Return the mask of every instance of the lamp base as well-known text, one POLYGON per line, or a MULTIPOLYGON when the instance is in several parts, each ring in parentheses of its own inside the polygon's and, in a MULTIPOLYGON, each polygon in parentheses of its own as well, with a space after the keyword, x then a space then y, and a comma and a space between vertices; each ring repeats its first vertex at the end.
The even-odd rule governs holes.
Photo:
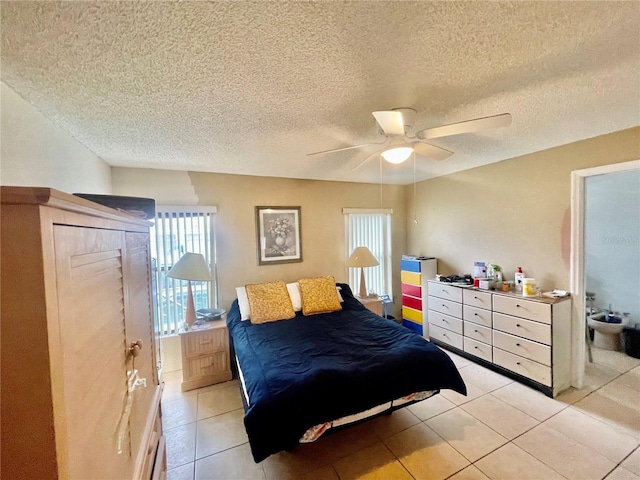
POLYGON ((187 305, 185 321, 186 327, 187 330, 191 329, 196 323, 197 317, 196 318, 195 306, 192 292, 191 283, 190 279, 188 282, 187 305))
POLYGON ((359 295, 362 299, 367 297, 367 292, 365 282, 364 270, 361 266, 360 285, 359 295))

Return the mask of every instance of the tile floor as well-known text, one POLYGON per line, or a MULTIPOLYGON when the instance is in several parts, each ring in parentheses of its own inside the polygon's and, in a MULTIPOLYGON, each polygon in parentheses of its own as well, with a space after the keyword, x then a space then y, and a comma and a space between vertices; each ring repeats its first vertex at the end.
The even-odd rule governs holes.
POLYGON ((569 389, 555 400, 449 352, 466 382, 469 392, 467 398, 446 389, 439 395, 384 416, 324 437, 313 443, 273 455, 259 464, 253 463, 243 423, 243 410, 237 380, 184 393, 180 392, 181 371, 165 374, 165 389, 163 397, 163 424, 167 442, 168 480, 233 479, 379 479, 383 480, 422 479, 478 480, 483 479, 575 479, 640 480, 640 361, 622 353, 594 349, 594 363, 586 365, 586 384, 581 390, 569 389))

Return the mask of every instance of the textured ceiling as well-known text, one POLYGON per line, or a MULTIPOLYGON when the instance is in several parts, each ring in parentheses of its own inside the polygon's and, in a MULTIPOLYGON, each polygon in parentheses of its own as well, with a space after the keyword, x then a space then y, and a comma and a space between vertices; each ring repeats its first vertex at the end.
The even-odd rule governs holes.
MULTIPOLYGON (((51 120, 112 166, 172 169, 344 181, 379 182, 381 169, 376 159, 353 171, 354 167, 375 150, 369 148, 311 157, 305 153, 384 140, 370 112, 408 106, 418 111, 415 130, 506 112, 514 116, 511 127, 436 139, 431 142, 456 153, 442 162, 417 157, 415 179, 421 180, 640 125, 640 2, 602 1, 488 2, 261 2, 1 2, 2 80, 51 120)), ((383 164, 383 182, 405 184, 415 180, 412 161, 398 166, 383 164)))

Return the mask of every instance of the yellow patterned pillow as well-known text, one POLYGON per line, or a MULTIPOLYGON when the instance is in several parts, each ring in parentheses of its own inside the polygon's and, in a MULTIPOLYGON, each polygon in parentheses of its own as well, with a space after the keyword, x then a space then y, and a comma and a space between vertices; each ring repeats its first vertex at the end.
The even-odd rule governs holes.
POLYGON ((250 321, 255 324, 270 322, 285 319, 290 319, 295 317, 295 313, 286 286, 286 284, 282 281, 257 284, 251 284, 245 286, 250 308, 250 321))
POLYGON ((304 315, 307 315, 337 311, 342 309, 336 288, 335 279, 331 275, 323 277, 300 279, 299 282, 302 300, 302 310, 304 315))

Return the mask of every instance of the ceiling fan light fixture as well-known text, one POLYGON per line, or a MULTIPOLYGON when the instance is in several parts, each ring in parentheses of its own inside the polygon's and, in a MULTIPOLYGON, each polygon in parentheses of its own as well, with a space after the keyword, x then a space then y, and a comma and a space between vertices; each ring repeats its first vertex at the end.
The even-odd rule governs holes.
POLYGON ((390 163, 394 164, 398 164, 402 163, 408 159, 412 153, 414 149, 411 147, 395 147, 386 150, 381 153, 384 160, 390 163))

